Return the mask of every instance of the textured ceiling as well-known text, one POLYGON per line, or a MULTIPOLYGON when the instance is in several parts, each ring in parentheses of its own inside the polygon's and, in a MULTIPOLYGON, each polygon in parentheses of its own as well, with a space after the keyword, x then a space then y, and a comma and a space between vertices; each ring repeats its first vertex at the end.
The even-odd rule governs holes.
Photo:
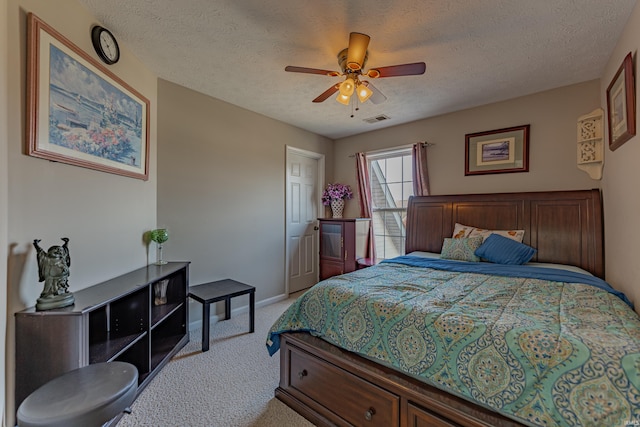
POLYGON ((80 0, 102 25, 110 29, 119 41, 161 78, 244 108, 333 139, 589 80, 599 78, 636 1, 630 0, 306 0, 80 0), (425 61, 427 69, 424 75, 383 78, 372 82, 388 99, 381 104, 363 103, 357 111, 336 102, 333 96, 319 104, 310 101, 341 79, 337 77, 284 72, 285 66, 291 65, 339 71, 336 54, 347 46, 350 32, 361 32, 371 36, 368 61, 366 68, 425 61), (371 124, 363 120, 385 114, 391 119, 371 124))

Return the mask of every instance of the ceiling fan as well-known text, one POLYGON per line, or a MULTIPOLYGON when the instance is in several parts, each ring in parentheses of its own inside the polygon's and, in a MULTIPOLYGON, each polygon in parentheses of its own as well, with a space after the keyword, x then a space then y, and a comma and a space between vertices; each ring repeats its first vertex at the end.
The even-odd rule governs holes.
POLYGON ((339 92, 336 100, 345 105, 349 105, 354 91, 362 104, 368 100, 375 104, 383 102, 387 98, 369 81, 363 79, 367 77, 371 79, 412 75, 420 75, 425 72, 426 66, 423 62, 372 68, 365 72, 364 68, 368 58, 368 47, 370 36, 356 32, 350 33, 348 47, 339 52, 337 58, 342 72, 327 70, 294 66, 286 66, 284 71, 323 75, 334 77, 345 76, 345 80, 332 86, 313 100, 314 104, 323 102, 335 93, 339 92))

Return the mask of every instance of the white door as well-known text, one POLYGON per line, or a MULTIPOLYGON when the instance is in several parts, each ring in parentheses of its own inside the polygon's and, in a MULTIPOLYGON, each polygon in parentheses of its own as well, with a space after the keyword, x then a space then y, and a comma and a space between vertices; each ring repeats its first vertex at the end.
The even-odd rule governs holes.
POLYGON ((317 220, 321 212, 321 189, 324 167, 324 156, 319 154, 293 148, 287 147, 286 231, 287 237, 287 286, 290 294, 310 287, 317 283, 319 263, 317 220))

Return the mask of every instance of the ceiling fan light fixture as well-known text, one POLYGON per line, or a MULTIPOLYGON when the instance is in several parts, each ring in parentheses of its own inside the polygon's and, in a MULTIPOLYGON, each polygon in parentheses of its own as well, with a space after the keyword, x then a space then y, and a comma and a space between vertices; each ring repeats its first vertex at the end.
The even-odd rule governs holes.
POLYGON ((373 92, 372 90, 368 88, 366 82, 362 82, 364 83, 359 84, 356 91, 358 97, 361 103, 365 102, 372 96, 373 92))
POLYGON ((356 85, 354 80, 350 78, 348 78, 340 84, 340 89, 339 87, 340 94, 349 97, 352 95, 355 89, 356 85))
POLYGON ((350 104, 350 100, 351 96, 349 95, 345 95, 341 93, 339 93, 336 98, 336 101, 342 104, 347 106, 350 104))
POLYGON ((360 80, 365 78, 372 79, 402 76, 411 76, 425 74, 426 64, 422 62, 410 63, 372 68, 365 72, 368 55, 368 48, 370 36, 362 33, 352 32, 349 37, 349 45, 338 53, 337 57, 341 72, 322 69, 294 66, 286 66, 284 71, 322 75, 334 77, 342 76, 344 80, 336 83, 312 100, 313 104, 323 102, 333 95, 338 93, 336 101, 348 106, 354 100, 355 110, 358 110, 358 101, 352 98, 355 91, 358 99, 362 103, 369 101, 374 104, 379 104, 387 99, 370 81, 360 80))

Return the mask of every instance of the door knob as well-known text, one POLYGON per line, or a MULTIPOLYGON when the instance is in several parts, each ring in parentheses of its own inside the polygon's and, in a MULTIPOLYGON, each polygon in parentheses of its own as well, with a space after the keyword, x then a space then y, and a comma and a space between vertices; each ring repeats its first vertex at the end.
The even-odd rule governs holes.
POLYGON ((314 231, 320 230, 319 229, 319 227, 318 226, 314 226, 314 231))

